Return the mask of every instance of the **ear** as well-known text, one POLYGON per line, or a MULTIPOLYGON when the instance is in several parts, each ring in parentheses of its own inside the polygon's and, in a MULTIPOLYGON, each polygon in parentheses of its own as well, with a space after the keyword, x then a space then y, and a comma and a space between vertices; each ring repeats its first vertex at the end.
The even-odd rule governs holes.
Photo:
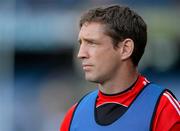
POLYGON ((131 54, 132 55, 134 48, 134 43, 132 39, 128 38, 127 38, 121 42, 120 43, 119 45, 120 47, 121 58, 122 60, 126 60, 126 59, 130 58, 131 54))

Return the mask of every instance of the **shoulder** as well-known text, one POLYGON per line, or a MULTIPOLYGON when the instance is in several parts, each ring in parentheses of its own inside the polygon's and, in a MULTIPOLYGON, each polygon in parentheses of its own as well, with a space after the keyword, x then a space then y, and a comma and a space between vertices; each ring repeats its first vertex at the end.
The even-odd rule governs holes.
POLYGON ((84 100, 84 99, 89 97, 93 95, 95 95, 99 92, 96 90, 91 92, 90 92, 86 94, 81 98, 79 102, 74 105, 69 109, 65 115, 65 116, 61 124, 60 131, 69 131, 69 129, 73 116, 76 109, 78 107, 82 100, 84 100))
POLYGON ((165 91, 164 91, 160 99, 159 106, 160 108, 160 105, 162 109, 163 108, 168 109, 169 112, 172 112, 178 116, 180 116, 180 103, 175 97, 171 91, 167 90, 165 91))
POLYGON ((158 101, 156 110, 155 115, 153 121, 153 131, 164 130, 169 130, 173 128, 177 128, 177 126, 180 125, 176 123, 180 123, 180 105, 178 101, 175 97, 171 92, 172 91, 166 90, 165 90, 160 97, 159 101, 158 101))
POLYGON ((65 115, 65 116, 61 124, 60 131, 69 131, 69 128, 73 114, 75 109, 77 105, 76 103, 75 105, 74 105, 69 109, 65 115))

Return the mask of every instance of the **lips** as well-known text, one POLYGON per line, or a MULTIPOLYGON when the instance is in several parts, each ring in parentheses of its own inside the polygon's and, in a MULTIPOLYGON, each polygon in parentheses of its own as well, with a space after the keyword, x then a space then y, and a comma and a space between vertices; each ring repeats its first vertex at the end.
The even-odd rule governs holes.
POLYGON ((83 66, 83 70, 87 71, 91 69, 92 67, 92 65, 86 64, 81 65, 83 66))

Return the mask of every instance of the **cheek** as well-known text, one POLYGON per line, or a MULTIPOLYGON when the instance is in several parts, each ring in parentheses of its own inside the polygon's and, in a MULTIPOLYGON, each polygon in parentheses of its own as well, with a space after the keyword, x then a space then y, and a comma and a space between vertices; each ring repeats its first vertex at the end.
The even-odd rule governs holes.
POLYGON ((96 65, 99 71, 102 70, 107 70, 113 68, 114 68, 114 66, 118 65, 119 60, 118 56, 119 57, 115 52, 111 51, 104 51, 102 52, 100 54, 100 52, 96 54, 94 58, 96 63, 96 65))

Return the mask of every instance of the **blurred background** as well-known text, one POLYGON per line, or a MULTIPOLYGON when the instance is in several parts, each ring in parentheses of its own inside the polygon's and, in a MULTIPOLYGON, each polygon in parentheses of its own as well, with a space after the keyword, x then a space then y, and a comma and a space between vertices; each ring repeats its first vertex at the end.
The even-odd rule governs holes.
POLYGON ((171 90, 179 100, 180 96, 180 25, 180 2, 177 0, 118 0, 0 0, 0 131, 58 131, 62 120, 66 111, 87 92, 95 88, 97 86, 84 80, 84 76, 76 58, 77 48, 78 22, 80 16, 82 12, 92 7, 100 5, 118 3, 130 6, 142 16, 148 25, 148 43, 145 54, 140 64, 139 70, 151 80, 171 90))

